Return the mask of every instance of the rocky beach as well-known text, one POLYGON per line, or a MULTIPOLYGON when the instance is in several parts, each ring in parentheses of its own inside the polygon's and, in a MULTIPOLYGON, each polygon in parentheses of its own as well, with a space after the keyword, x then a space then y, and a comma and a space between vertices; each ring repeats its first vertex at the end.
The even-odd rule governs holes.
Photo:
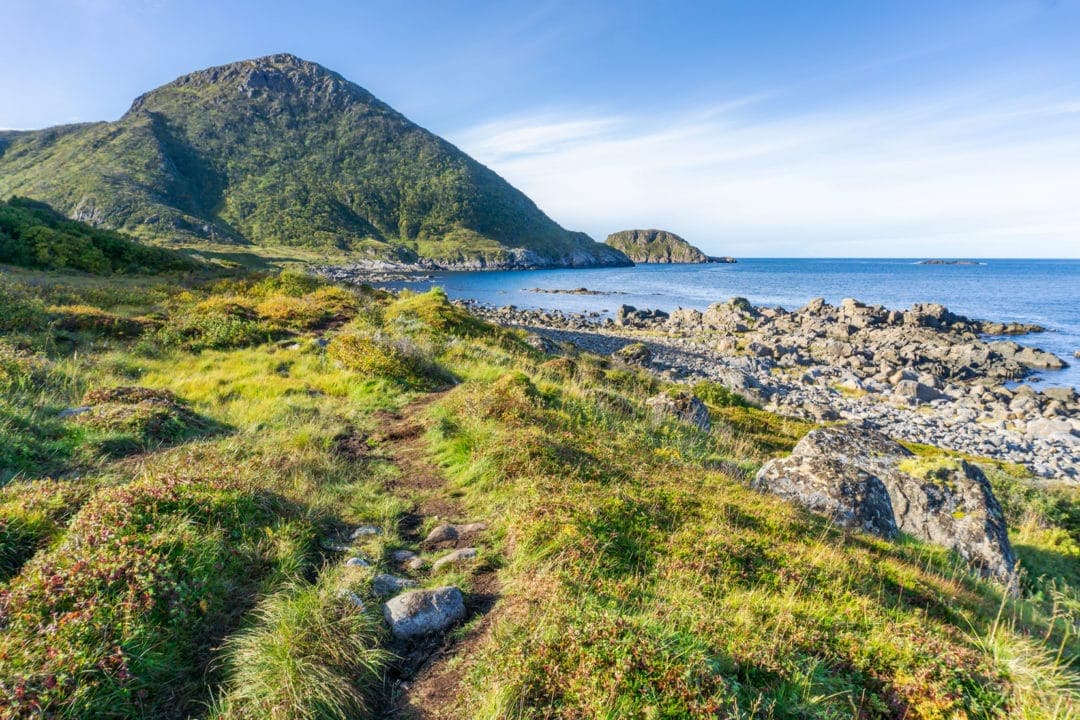
POLYGON ((1074 389, 1049 387, 1043 390, 1022 381, 1036 371, 1063 367, 1066 362, 1053 354, 1015 342, 1011 337, 1043 331, 1036 325, 974 320, 957 315, 938 304, 917 304, 906 310, 892 310, 849 299, 834 307, 818 299, 797 310, 755 307, 743 298, 733 298, 704 310, 659 311, 622 306, 614 320, 597 313, 570 313, 468 304, 471 310, 491 320, 531 331, 552 349, 563 343, 645 367, 673 380, 713 380, 768 410, 820 422, 847 420, 867 423, 895 439, 938 446, 974 456, 1021 464, 1048 481, 1080 482, 1080 399, 1074 389))

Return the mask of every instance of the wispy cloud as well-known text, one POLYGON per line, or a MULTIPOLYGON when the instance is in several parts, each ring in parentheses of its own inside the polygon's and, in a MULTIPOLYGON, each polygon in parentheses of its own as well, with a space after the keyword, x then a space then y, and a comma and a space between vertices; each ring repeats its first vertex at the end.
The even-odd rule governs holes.
POLYGON ((561 223, 599 236, 627 226, 663 226, 680 232, 713 252, 756 254, 1080 256, 1080 100, 1002 101, 976 95, 878 107, 845 108, 823 113, 756 117, 753 98, 702 110, 653 115, 553 113, 488 122, 452 135, 457 144, 520 187, 561 223))

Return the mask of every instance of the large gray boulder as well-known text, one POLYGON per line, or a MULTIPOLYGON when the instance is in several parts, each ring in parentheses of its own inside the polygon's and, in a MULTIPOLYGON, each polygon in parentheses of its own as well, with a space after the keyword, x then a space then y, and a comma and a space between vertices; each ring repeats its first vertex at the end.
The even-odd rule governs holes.
POLYGON ((440 588, 409 591, 395 597, 385 603, 383 607, 384 617, 394 637, 402 639, 416 638, 443 631, 465 617, 464 597, 458 588, 451 586, 438 587, 440 588))
POLYGON ((1007 584, 1014 583, 1016 561, 1008 537, 1003 513, 982 470, 964 460, 922 459, 873 429, 848 425, 813 430, 800 440, 790 456, 767 463, 756 476, 753 485, 831 517, 842 527, 861 529, 889 539, 899 530, 915 537, 953 550, 982 574, 1007 584))
POLYGON ((646 400, 646 404, 650 409, 653 421, 659 423, 671 418, 690 424, 704 431, 708 431, 711 425, 708 410, 704 403, 690 392, 683 390, 668 390, 646 400))
POLYGON ((810 510, 830 517, 836 524, 846 528, 858 529, 891 539, 897 534, 897 528, 889 494, 884 484, 878 477, 842 460, 816 455, 794 455, 770 462, 754 477, 753 486, 802 505, 810 510))

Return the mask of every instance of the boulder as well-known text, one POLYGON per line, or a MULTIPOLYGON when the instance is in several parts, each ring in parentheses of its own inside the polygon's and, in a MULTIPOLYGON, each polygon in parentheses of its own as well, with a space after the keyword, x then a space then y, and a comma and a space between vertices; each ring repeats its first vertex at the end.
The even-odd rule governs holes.
POLYGON ((828 516, 838 525, 847 528, 859 529, 887 538, 895 537, 897 529, 889 495, 882 481, 875 476, 845 462, 816 455, 793 455, 772 461, 760 470, 752 484, 757 489, 769 492, 799 504, 814 512, 828 516))
POLYGON ((1066 387, 1050 387, 1043 390, 1043 394, 1048 398, 1067 404, 1076 403, 1078 399, 1076 391, 1072 388, 1066 387))
POLYGON ((444 631, 465 617, 464 596, 458 588, 451 586, 446 586, 433 589, 415 590, 403 593, 387 601, 383 607, 384 618, 395 638, 410 639, 444 631))
POLYGON ((902 380, 894 385, 894 394, 898 397, 910 402, 921 403, 929 402, 946 397, 943 393, 930 386, 914 380, 902 380))
POLYGON ((1056 439, 1072 443, 1079 439, 1074 432, 1073 426, 1068 420, 1044 418, 1033 420, 1027 423, 1027 434, 1036 437, 1051 439, 1056 439))
POLYGON ((629 365, 647 368, 652 364, 653 358, 653 352, 643 343, 630 343, 612 353, 613 357, 629 365))
POLYGON ((682 390, 671 390, 659 394, 646 400, 646 405, 650 408, 654 422, 659 423, 671 418, 690 424, 704 431, 708 431, 711 426, 708 410, 702 401, 688 391, 682 390))
POLYGON ((954 551, 980 573, 1011 585, 1015 579, 1015 557, 1008 539, 1003 513, 983 472, 977 467, 962 460, 920 459, 889 438, 867 427, 845 425, 813 430, 798 443, 789 457, 768 462, 755 477, 754 487, 782 496, 830 517, 844 527, 862 529, 890 539, 898 530, 954 551))

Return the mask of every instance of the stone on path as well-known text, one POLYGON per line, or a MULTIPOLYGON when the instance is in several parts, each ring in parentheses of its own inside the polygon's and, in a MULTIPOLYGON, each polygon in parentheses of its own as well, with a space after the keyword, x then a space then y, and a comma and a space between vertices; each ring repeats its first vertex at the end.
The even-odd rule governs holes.
POLYGON ((420 637, 443 631, 465 617, 464 596, 458 588, 451 585, 433 589, 414 590, 400 594, 386 602, 383 607, 384 618, 395 638, 408 639, 420 637))
POLYGON ((372 581, 372 590, 375 596, 381 598, 392 596, 404 590, 417 587, 419 583, 414 580, 384 573, 380 573, 375 576, 372 581))
POLYGON ((476 548, 460 548, 449 553, 441 557, 434 562, 431 569, 432 573, 436 573, 442 568, 449 565, 456 565, 468 563, 476 560, 478 553, 476 548))
POLYGON ((455 541, 464 536, 485 530, 488 524, 482 522, 466 524, 440 524, 431 531, 423 543, 430 545, 455 541))

